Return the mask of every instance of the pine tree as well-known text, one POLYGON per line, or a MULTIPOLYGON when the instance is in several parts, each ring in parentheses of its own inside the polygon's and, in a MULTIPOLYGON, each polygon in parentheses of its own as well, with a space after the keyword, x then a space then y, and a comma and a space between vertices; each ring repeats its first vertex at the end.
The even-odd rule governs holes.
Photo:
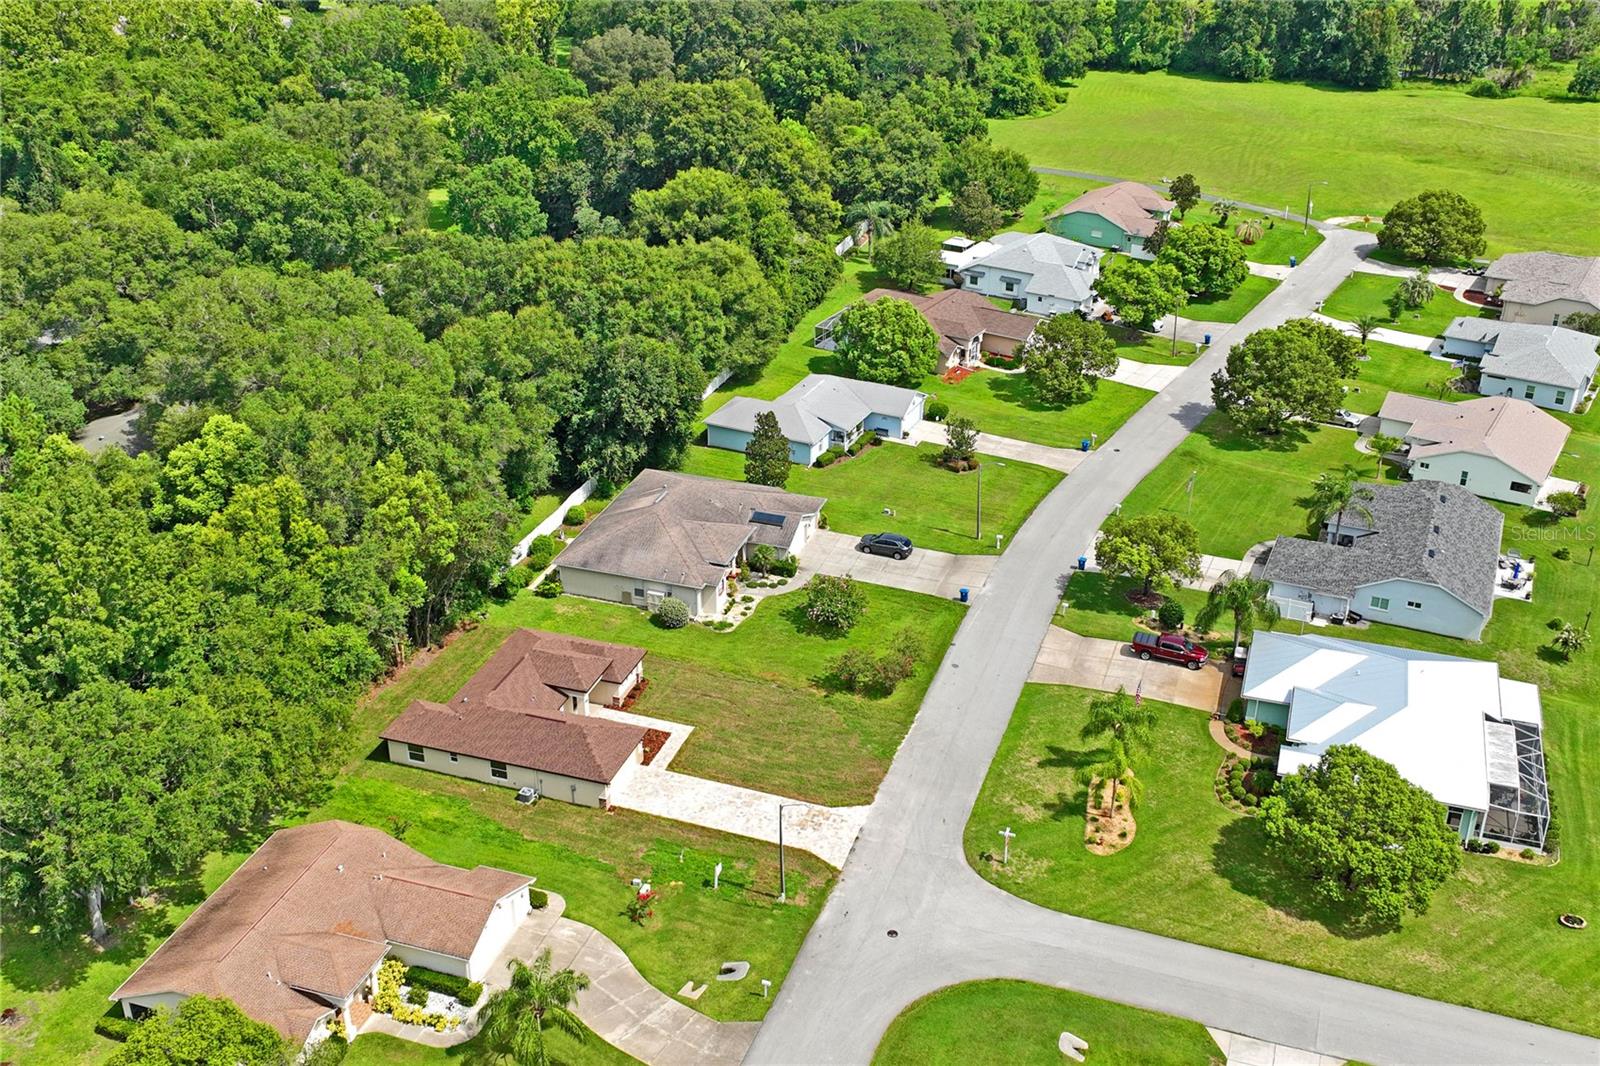
POLYGON ((782 489, 786 487, 790 469, 789 443, 781 431, 775 412, 765 411, 756 416, 754 433, 746 448, 745 477, 748 482, 782 489))

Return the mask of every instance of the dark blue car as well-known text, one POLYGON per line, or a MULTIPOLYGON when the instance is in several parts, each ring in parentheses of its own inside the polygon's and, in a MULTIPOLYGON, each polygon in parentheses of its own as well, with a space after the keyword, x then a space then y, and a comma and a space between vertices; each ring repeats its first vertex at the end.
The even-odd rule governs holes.
POLYGON ((858 543, 858 550, 870 554, 884 555, 903 560, 909 556, 913 549, 912 541, 903 535, 892 533, 865 534, 858 543))

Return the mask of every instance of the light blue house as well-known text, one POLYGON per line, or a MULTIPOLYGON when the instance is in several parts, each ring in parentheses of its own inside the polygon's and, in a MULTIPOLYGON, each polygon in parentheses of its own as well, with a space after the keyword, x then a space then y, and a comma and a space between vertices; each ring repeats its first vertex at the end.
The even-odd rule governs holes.
POLYGON ((756 416, 767 411, 776 415, 779 427, 788 441, 791 462, 810 466, 829 448, 845 449, 869 431, 898 440, 922 420, 926 394, 910 389, 835 376, 811 374, 775 400, 765 401, 742 396, 731 399, 707 418, 707 445, 743 452, 754 435, 756 416))
POLYGON ((1443 352, 1479 363, 1479 393, 1488 396, 1505 396, 1525 400, 1541 407, 1569 412, 1576 412, 1595 383, 1596 370, 1600 363, 1600 337, 1557 326, 1502 322, 1462 316, 1454 320, 1443 334, 1443 352))
POLYGON ((1371 496, 1322 525, 1320 540, 1278 536, 1267 557, 1263 577, 1271 583, 1270 595, 1284 617, 1305 621, 1344 617, 1353 612, 1371 620, 1451 636, 1477 640, 1492 613, 1503 513, 1460 486, 1420 480, 1406 483, 1361 485, 1371 496))
POLYGON ((1446 822, 1465 840, 1487 838, 1518 847, 1543 848, 1549 817, 1539 692, 1535 685, 1500 677, 1497 663, 1310 634, 1298 635, 1258 631, 1253 636, 1241 693, 1249 719, 1280 727, 1284 735, 1276 769, 1283 776, 1317 763, 1330 746, 1355 745, 1395 766, 1404 778, 1428 792, 1445 807, 1446 822))

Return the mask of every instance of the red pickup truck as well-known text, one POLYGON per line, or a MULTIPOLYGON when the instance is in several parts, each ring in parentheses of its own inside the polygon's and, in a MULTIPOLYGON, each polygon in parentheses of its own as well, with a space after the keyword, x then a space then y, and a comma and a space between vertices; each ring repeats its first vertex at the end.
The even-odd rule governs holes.
POLYGON ((1192 670, 1199 670, 1208 660, 1209 654, 1206 648, 1190 641, 1180 634, 1164 633, 1159 635, 1143 632, 1136 632, 1129 647, 1140 660, 1160 659, 1180 663, 1192 670))

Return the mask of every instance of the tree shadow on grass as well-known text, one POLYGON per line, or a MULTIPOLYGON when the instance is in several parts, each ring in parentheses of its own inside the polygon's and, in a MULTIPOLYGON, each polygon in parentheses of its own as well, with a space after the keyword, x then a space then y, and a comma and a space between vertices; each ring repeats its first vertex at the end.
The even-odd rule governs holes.
POLYGON ((1069 749, 1053 744, 1047 746, 1048 755, 1037 763, 1041 768, 1062 769, 1069 771, 1065 782, 1070 787, 1058 792, 1040 805, 1050 814, 1051 821, 1061 822, 1074 818, 1082 819, 1085 815, 1088 798, 1088 786, 1081 773, 1084 769, 1103 760, 1108 752, 1099 748, 1091 750, 1069 749))
POLYGON ((1222 827, 1212 849, 1212 867, 1234 890, 1258 900, 1289 918, 1317 922, 1330 934, 1342 939, 1359 940, 1398 931, 1398 924, 1378 921, 1353 908, 1332 905, 1316 897, 1309 881, 1289 870, 1267 853, 1268 843, 1257 818, 1240 817, 1222 827))
POLYGON ((1281 432, 1274 434, 1246 434, 1225 417, 1213 416, 1205 419, 1194 432, 1204 437, 1215 450, 1226 452, 1255 452, 1262 451, 1283 452, 1294 451, 1309 440, 1306 424, 1294 422, 1288 424, 1281 432))
POLYGON ((1067 411, 1093 398, 1094 393, 1090 392, 1077 402, 1061 404, 1047 402, 1039 396, 1033 386, 1024 375, 984 374, 983 378, 988 391, 997 399, 1026 411, 1040 413, 1058 413, 1067 411))

